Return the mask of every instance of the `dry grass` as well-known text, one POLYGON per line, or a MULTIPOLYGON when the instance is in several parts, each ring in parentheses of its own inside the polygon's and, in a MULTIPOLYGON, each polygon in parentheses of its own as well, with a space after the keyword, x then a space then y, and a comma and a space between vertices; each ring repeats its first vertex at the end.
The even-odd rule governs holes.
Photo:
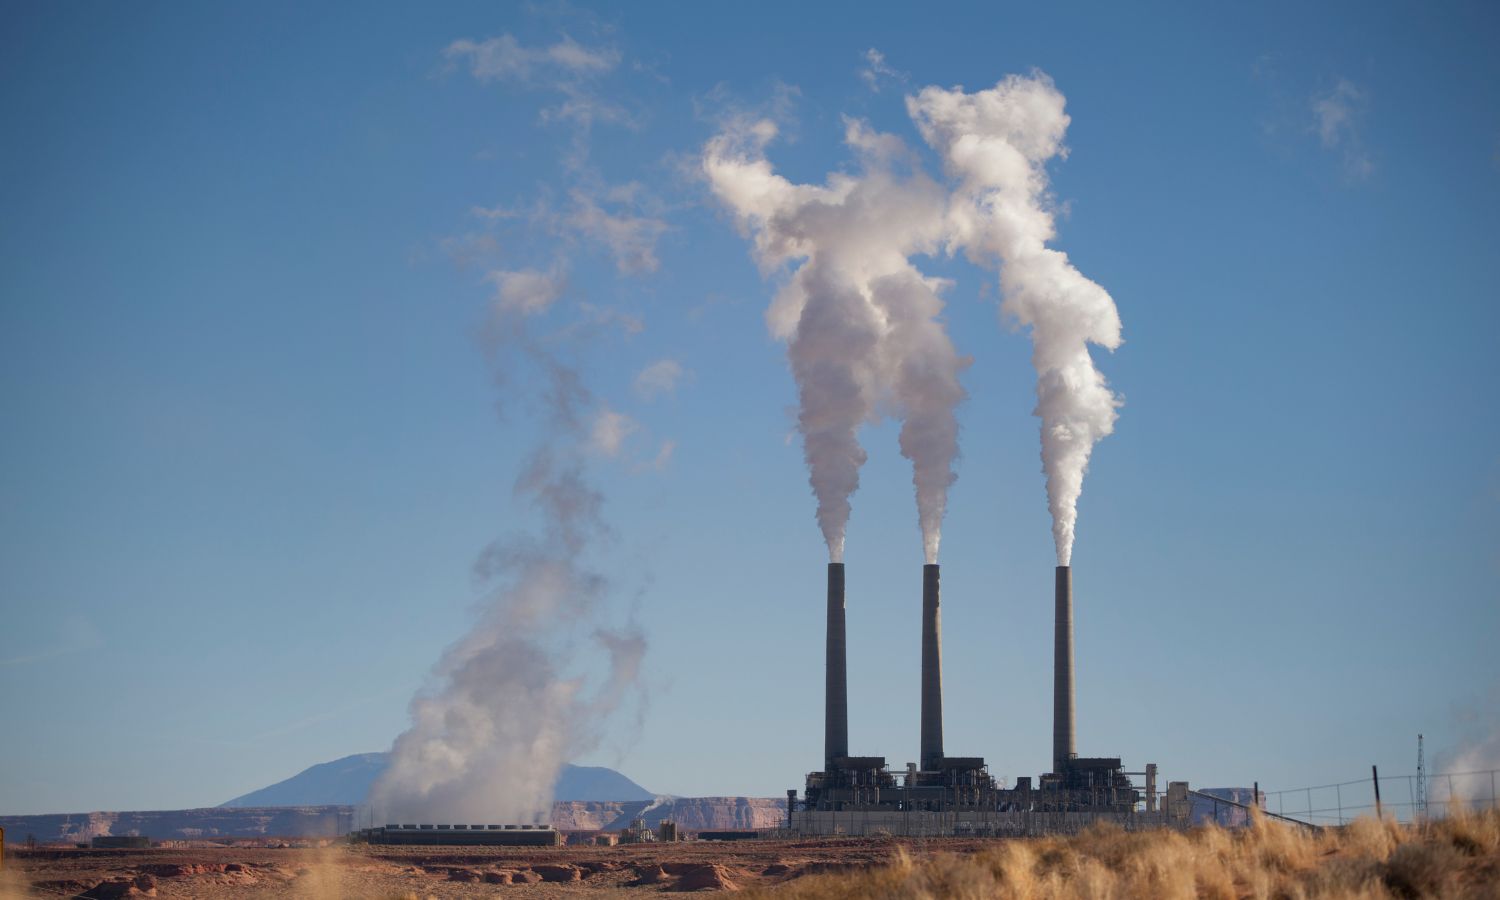
POLYGON ((918 859, 901 850, 890 866, 850 875, 821 875, 798 879, 773 891, 778 898, 817 900, 956 898, 1019 900, 1026 898, 1188 898, 1205 900, 1355 898, 1377 900, 1433 897, 1500 900, 1500 811, 1480 814, 1461 814, 1417 828, 1363 818, 1344 828, 1315 833, 1260 817, 1252 827, 1230 831, 1211 826, 1186 833, 1159 831, 1128 833, 1114 827, 1097 827, 1077 836, 1009 841, 970 855, 941 854, 918 859))

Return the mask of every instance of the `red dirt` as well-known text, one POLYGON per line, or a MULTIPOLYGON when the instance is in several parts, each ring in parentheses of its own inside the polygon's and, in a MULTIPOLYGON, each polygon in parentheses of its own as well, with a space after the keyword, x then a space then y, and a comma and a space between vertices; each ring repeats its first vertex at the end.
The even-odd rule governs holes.
POLYGON ((454 847, 334 846, 315 848, 219 846, 100 851, 56 848, 10 851, 0 881, 0 900, 36 896, 143 897, 324 898, 347 897, 400 898, 498 897, 518 887, 517 896, 579 895, 634 897, 667 891, 730 891, 751 887, 772 887, 807 874, 883 864, 903 844, 914 857, 935 851, 961 852, 989 844, 972 838, 918 842, 892 840, 827 838, 789 841, 695 842, 614 846, 518 847, 454 847))

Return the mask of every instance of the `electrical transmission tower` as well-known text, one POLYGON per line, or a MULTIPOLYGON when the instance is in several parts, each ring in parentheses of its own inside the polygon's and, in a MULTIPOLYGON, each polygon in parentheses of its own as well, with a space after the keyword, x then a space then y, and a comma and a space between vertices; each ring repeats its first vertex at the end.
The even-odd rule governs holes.
POLYGON ((1421 818, 1426 819, 1428 811, 1425 766, 1423 744, 1423 734, 1418 734, 1418 751, 1416 781, 1415 812, 1419 812, 1421 818))

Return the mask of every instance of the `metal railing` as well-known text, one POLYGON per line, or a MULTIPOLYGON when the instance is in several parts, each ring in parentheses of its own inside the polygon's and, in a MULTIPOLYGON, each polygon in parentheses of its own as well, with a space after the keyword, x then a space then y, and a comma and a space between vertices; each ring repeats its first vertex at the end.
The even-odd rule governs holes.
MULTIPOLYGON (((1241 810, 1248 814, 1253 810, 1251 806, 1231 799, 1190 789, 1187 793, 1190 798, 1207 802, 1212 804, 1214 808, 1213 819, 1217 824, 1220 820, 1218 809, 1220 805, 1241 810)), ((1261 811, 1266 816, 1295 825, 1305 827, 1315 831, 1323 826, 1263 809, 1261 811)))

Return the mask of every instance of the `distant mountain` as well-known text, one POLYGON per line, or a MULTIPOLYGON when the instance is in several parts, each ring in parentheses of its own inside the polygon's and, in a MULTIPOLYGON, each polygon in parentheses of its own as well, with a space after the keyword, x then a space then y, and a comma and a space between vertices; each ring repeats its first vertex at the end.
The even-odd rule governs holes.
MULTIPOLYGON (((372 785, 388 764, 388 753, 364 753, 313 766, 290 778, 225 802, 220 806, 233 808, 340 805, 358 805, 364 802, 372 785)), ((564 766, 554 791, 555 801, 638 801, 654 799, 654 795, 617 771, 607 768, 569 765, 564 766)))
POLYGON ((333 761, 315 765, 290 778, 225 802, 220 806, 232 808, 339 805, 357 805, 363 802, 374 782, 387 766, 387 753, 363 753, 349 756, 333 761))

